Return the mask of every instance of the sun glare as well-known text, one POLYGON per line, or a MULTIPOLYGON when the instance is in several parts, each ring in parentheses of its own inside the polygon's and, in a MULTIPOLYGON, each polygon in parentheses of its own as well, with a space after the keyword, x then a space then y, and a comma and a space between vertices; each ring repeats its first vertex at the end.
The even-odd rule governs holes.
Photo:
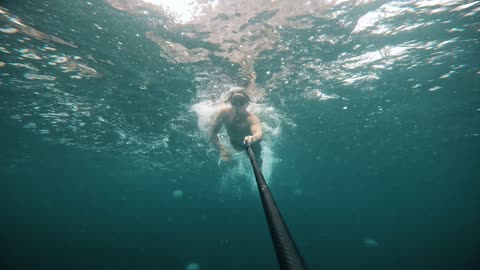
POLYGON ((204 4, 198 2, 194 0, 143 0, 144 2, 152 4, 163 7, 167 13, 173 17, 176 23, 187 23, 191 21, 196 17, 202 15, 203 9, 209 7, 214 8, 217 4, 219 0, 210 1, 204 4))

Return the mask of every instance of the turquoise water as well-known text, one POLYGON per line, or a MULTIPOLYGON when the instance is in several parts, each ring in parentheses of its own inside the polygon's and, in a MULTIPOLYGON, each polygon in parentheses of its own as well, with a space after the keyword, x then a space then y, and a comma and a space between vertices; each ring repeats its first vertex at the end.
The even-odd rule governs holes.
POLYGON ((257 75, 249 109, 261 118, 265 133, 263 170, 278 205, 309 269, 478 269, 480 184, 479 154, 480 146, 480 1, 181 1, 103 0, 81 1, 38 0, 0 2, 0 153, 0 265, 2 269, 230 269, 278 269, 269 234, 249 163, 244 153, 236 153, 230 165, 218 163, 219 156, 205 136, 212 117, 229 90, 247 86, 253 73, 257 75))

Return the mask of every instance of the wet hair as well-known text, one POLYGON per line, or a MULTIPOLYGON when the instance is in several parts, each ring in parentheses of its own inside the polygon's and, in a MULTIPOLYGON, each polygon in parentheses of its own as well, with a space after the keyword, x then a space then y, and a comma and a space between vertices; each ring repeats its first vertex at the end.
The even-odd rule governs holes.
POLYGON ((229 102, 230 102, 232 98, 234 95, 238 95, 238 94, 242 95, 246 98, 249 103, 251 100, 249 96, 246 91, 242 89, 237 89, 239 90, 234 90, 230 92, 226 101, 229 102))

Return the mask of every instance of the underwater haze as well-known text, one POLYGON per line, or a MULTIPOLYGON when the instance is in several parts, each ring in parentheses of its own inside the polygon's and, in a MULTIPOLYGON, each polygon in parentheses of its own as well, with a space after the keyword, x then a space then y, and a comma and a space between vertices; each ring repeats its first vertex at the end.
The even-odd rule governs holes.
MULTIPOLYGON (((0 10, 0 269, 140 270, 279 270, 249 159, 245 153, 232 150, 232 163, 219 162, 219 154, 207 138, 213 116, 224 104, 230 90, 248 89, 253 101, 248 108, 260 118, 264 130, 263 151, 263 173, 308 269, 337 270, 366 269, 413 270, 438 269, 480 270, 479 250, 480 198, 480 1, 441 0, 395 1, 355 0, 81 0, 2 0, 0 10)), ((225 130, 219 138, 228 144, 225 130)))

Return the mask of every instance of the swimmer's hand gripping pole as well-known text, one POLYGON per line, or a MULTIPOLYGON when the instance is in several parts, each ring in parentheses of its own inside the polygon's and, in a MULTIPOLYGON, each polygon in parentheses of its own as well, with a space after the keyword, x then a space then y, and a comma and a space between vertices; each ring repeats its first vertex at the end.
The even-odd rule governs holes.
POLYGON ((305 270, 307 269, 303 260, 298 250, 276 205, 274 199, 260 170, 256 161, 256 159, 250 144, 247 144, 247 152, 251 162, 254 172, 261 199, 271 236, 278 262, 281 270, 305 270))

